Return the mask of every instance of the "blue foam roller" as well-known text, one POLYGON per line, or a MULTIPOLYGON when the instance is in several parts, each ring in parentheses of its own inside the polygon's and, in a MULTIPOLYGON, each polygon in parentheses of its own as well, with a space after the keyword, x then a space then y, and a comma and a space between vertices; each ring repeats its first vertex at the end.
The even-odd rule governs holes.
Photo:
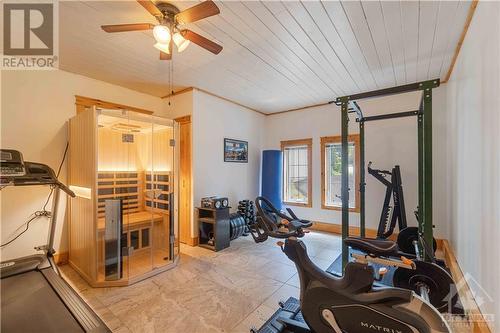
POLYGON ((283 173, 282 163, 283 163, 281 150, 264 150, 262 158, 262 178, 261 195, 271 201, 271 202, 277 209, 281 210, 282 206, 282 200, 281 196, 282 192, 283 173))

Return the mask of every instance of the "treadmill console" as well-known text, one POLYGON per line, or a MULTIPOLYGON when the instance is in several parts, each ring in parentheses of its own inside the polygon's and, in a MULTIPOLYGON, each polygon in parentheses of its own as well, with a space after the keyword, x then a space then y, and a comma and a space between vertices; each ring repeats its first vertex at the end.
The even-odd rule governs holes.
POLYGON ((6 149, 0 149, 0 177, 7 177, 5 178, 20 176, 25 176, 26 174, 25 166, 22 155, 19 151, 6 149))
POLYGON ((0 175, 0 184, 7 186, 23 186, 46 185, 58 187, 72 197, 75 197, 74 192, 70 190, 67 186, 58 181, 57 176, 52 168, 45 164, 24 161, 21 152, 14 150, 0 149, 1 159, 0 164, 1 168, 0 175))

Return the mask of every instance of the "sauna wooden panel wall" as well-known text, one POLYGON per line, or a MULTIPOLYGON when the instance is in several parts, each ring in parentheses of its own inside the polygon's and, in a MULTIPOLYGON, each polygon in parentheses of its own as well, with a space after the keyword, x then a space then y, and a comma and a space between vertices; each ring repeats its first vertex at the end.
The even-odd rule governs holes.
POLYGON ((124 142, 122 135, 126 133, 102 127, 98 129, 98 144, 95 146, 99 148, 97 152, 98 160, 98 171, 115 171, 113 172, 124 171, 137 170, 141 169, 141 161, 139 157, 141 148, 145 148, 139 143, 139 137, 144 134, 138 133, 133 133, 134 138, 133 142, 124 142))
POLYGON ((124 214, 134 213, 144 210, 143 194, 144 188, 144 177, 143 172, 133 171, 121 172, 103 171, 98 173, 97 186, 97 196, 98 218, 102 218, 105 217, 105 199, 122 199, 124 214))
POLYGON ((137 150, 140 162, 144 171, 169 171, 173 169, 173 158, 174 152, 173 147, 170 146, 170 140, 173 139, 173 128, 168 128, 159 130, 155 129, 154 133, 143 133, 136 136, 139 147, 137 150))
POLYGON ((95 113, 91 108, 79 113, 69 121, 69 136, 70 140, 69 149, 69 185, 91 188, 91 199, 79 197, 70 199, 69 250, 70 251, 69 260, 73 265, 82 274, 93 280, 96 276, 96 225, 95 210, 96 158, 96 117, 95 113))
POLYGON ((170 202, 169 194, 173 191, 171 179, 172 179, 172 172, 146 172, 144 176, 146 187, 145 185, 146 190, 158 191, 160 195, 157 197, 151 197, 145 196, 144 201, 144 207, 146 211, 152 208, 152 211, 158 213, 169 214, 170 202))

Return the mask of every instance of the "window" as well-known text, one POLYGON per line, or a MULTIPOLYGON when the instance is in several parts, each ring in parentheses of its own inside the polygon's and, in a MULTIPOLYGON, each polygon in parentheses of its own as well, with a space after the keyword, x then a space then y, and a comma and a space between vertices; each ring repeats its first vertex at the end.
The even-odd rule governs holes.
MULTIPOLYGON (((321 180, 322 200, 322 208, 327 209, 341 210, 342 206, 341 195, 341 157, 342 151, 341 136, 333 136, 329 137, 321 137, 321 144, 322 174, 321 180)), ((359 212, 359 179, 360 167, 359 158, 360 154, 359 145, 359 135, 350 135, 348 138, 348 148, 349 200, 349 210, 359 212)))
POLYGON ((288 205, 294 205, 312 207, 312 168, 311 170, 312 139, 305 139, 301 140, 281 141, 281 149, 283 152, 283 202, 288 205))

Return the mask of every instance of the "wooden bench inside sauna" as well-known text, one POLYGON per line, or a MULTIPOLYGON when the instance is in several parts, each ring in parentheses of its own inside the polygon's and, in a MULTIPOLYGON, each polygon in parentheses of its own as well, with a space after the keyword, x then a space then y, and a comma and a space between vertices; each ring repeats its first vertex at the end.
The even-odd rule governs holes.
POLYGON ((174 137, 173 121, 127 111, 117 110, 97 110, 88 108, 70 120, 70 183, 73 189, 88 189, 89 195, 79 195, 71 201, 70 226, 70 264, 90 283, 95 286, 127 285, 161 271, 175 263, 176 248, 172 213, 174 152, 171 142, 174 137), (87 160, 92 156, 96 156, 94 162, 87 160))
POLYGON ((98 221, 97 225, 99 245, 98 261, 99 275, 105 275, 105 246, 104 242, 106 229, 105 201, 109 199, 120 199, 122 204, 122 247, 127 247, 129 252, 125 259, 129 261, 128 274, 132 276, 140 275, 149 271, 150 262, 149 257, 151 250, 154 262, 161 262, 169 258, 168 244, 169 218, 169 198, 171 183, 171 172, 124 172, 107 171, 98 173, 97 197, 98 203, 98 221))

